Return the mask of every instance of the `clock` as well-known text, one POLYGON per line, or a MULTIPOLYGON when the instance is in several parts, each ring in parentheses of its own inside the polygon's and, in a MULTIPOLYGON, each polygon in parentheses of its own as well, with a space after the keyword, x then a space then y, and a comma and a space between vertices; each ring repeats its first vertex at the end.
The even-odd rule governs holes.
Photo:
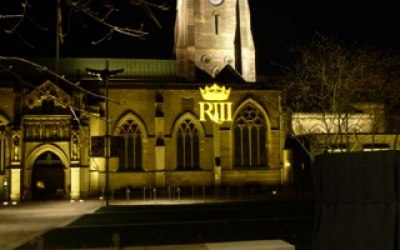
POLYGON ((224 1, 225 0, 208 0, 210 4, 211 4, 215 6, 221 5, 224 1))

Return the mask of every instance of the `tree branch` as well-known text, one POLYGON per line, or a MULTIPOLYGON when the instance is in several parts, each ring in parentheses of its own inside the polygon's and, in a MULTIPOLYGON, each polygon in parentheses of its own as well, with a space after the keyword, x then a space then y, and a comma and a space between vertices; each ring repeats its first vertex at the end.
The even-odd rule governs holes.
POLYGON ((29 60, 17 57, 8 57, 0 56, 0 61, 14 61, 21 62, 34 68, 38 71, 47 73, 51 76, 55 78, 68 85, 72 86, 77 89, 89 95, 106 100, 108 100, 112 102, 117 104, 121 104, 122 103, 114 99, 101 95, 95 93, 87 90, 79 85, 79 81, 78 83, 74 83, 70 81, 63 76, 60 75, 49 69, 45 66, 40 65, 29 60))
POLYGON ((68 1, 67 4, 73 9, 84 14, 93 20, 102 25, 106 27, 110 30, 104 37, 100 39, 96 42, 93 42, 93 44, 97 44, 105 40, 111 36, 113 32, 116 32, 124 35, 143 39, 143 38, 149 34, 145 30, 144 32, 142 24, 139 29, 134 29, 127 27, 122 27, 113 25, 107 21, 111 13, 115 12, 118 10, 111 5, 107 6, 108 10, 104 16, 100 16, 99 14, 92 10, 86 5, 81 4, 79 1, 68 1))
MULTIPOLYGON (((106 120, 102 118, 87 111, 83 109, 78 108, 70 104, 62 102, 62 101, 54 99, 54 96, 40 89, 38 89, 39 92, 44 95, 51 98, 56 102, 64 106, 69 107, 74 118, 79 123, 81 122, 80 121, 75 112, 76 111, 82 112, 84 114, 90 116, 94 116, 97 118, 106 120)), ((0 73, 4 73, 6 72, 10 74, 17 79, 21 83, 31 88, 36 89, 34 88, 38 87, 30 83, 24 79, 18 74, 12 71, 12 66, 7 67, 1 64, 0 65, 0 69, 1 69, 0 73)))
POLYGON ((22 4, 21 2, 22 9, 21 14, 13 15, 7 15, 10 16, 15 16, 16 19, 17 15, 19 19, 16 24, 11 27, 10 29, 6 29, 5 32, 10 34, 12 33, 21 25, 24 20, 26 16, 27 9, 29 5, 29 4, 28 0, 25 0, 22 4))

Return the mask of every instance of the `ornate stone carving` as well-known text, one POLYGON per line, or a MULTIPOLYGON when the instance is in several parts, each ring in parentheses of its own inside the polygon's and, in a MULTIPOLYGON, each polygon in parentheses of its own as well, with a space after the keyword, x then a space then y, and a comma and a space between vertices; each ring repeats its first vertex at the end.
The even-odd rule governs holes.
POLYGON ((28 94, 25 98, 25 105, 31 109, 35 108, 36 107, 40 107, 43 103, 45 101, 53 100, 55 106, 65 107, 70 104, 70 100, 71 100, 70 96, 67 94, 56 85, 50 81, 46 81, 28 94))

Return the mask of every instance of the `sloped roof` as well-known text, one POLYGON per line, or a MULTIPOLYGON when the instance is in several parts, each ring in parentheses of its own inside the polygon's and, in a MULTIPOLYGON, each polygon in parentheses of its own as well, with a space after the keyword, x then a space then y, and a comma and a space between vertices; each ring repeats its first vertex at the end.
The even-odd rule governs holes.
MULTIPOLYGON (((60 58, 58 67, 60 76, 61 74, 69 78, 79 78, 87 76, 86 68, 96 69, 100 70, 106 68, 106 62, 108 61, 110 70, 119 69, 124 69, 123 73, 118 75, 119 78, 151 79, 158 80, 156 79, 171 80, 176 79, 175 60, 142 59, 92 58, 60 58)), ((12 66, 13 70, 24 76, 33 77, 45 74, 46 73, 29 64, 18 60, 13 59, 8 61, 2 61, 3 64, 12 66)), ((29 58, 28 60, 40 65, 40 66, 44 66, 53 71, 55 71, 56 60, 53 58, 29 58)))
POLYGON ((225 82, 242 83, 246 83, 246 81, 245 81, 240 73, 230 65, 226 65, 216 76, 215 79, 219 82, 225 82))
POLYGON ((230 65, 226 65, 214 78, 206 72, 196 67, 196 81, 201 81, 210 82, 215 81, 223 83, 238 84, 243 84, 247 83, 242 77, 240 73, 230 65))

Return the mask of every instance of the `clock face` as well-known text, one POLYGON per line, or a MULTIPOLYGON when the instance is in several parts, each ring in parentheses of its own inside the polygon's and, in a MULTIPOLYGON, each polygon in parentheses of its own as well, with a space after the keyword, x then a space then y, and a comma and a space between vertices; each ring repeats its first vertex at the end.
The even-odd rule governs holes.
POLYGON ((210 4, 217 6, 217 5, 221 5, 222 4, 224 0, 207 0, 211 3, 210 4))

